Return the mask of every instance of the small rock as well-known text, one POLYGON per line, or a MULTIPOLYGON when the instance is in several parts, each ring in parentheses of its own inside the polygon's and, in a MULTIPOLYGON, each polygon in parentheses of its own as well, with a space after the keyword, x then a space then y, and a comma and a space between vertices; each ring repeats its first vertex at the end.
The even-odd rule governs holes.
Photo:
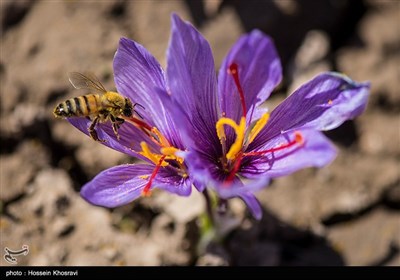
POLYGON ((33 104, 21 103, 22 104, 17 104, 10 114, 3 117, 0 122, 0 126, 2 134, 9 137, 16 136, 26 133, 25 129, 36 130, 41 129, 40 122, 45 121, 46 113, 44 108, 33 104))
POLYGON ((370 156, 355 154, 340 150, 336 159, 329 165, 320 169, 305 169, 288 176, 275 179, 271 186, 259 192, 257 196, 263 205, 272 210, 282 220, 298 226, 307 228, 337 213, 345 214, 359 211, 380 200, 386 189, 396 184, 399 180, 398 164, 394 158, 388 157, 384 160, 379 156, 370 156), (379 161, 379 168, 376 167, 379 161), (284 205, 291 205, 285 208, 284 205))
POLYGON ((182 265, 188 263, 191 258, 190 252, 185 248, 188 247, 184 245, 186 233, 187 229, 185 224, 181 223, 177 223, 167 215, 162 213, 155 218, 152 225, 150 232, 150 237, 151 243, 156 247, 158 251, 158 255, 164 264, 178 265, 182 265))
MULTIPOLYGON (((93 140, 86 137, 85 141, 79 147, 76 153, 76 157, 79 162, 85 170, 86 173, 93 177, 103 170, 113 167, 120 164, 129 163, 133 161, 134 159, 125 154, 121 153, 99 143, 95 143, 93 140)), ((75 129, 75 128, 71 126, 71 129, 75 129)))
POLYGON ((23 0, 16 1, 8 0, 4 0, 2 1, 1 10, 1 23, 2 33, 9 30, 12 27, 20 23, 33 5, 35 1, 23 0))
POLYGON ((396 184, 398 185, 392 186, 394 187, 389 188, 385 194, 384 198, 384 202, 390 207, 397 207, 398 210, 400 207, 400 185, 396 184))
POLYGON ((347 265, 370 265, 384 258, 389 250, 392 243, 400 244, 400 214, 381 209, 377 209, 372 212, 358 219, 334 226, 330 230, 327 237, 333 245, 344 258, 347 265))
POLYGON ((328 35, 324 32, 319 30, 312 30, 307 33, 305 38, 299 49, 296 54, 292 71, 292 82, 288 90, 287 94, 289 95, 292 93, 302 85, 310 80, 319 74, 331 70, 332 68, 330 64, 326 59, 330 49, 330 43, 328 35))
POLYGON ((328 36, 325 32, 317 30, 310 30, 306 35, 301 46, 300 47, 295 57, 295 61, 296 69, 305 69, 309 67, 313 64, 323 59, 328 53, 330 49, 330 41, 328 36))
POLYGON ((31 182, 38 171, 48 165, 49 159, 49 155, 41 143, 34 140, 22 142, 14 154, 2 155, 0 158, 0 184, 1 188, 0 199, 6 201, 16 197, 28 191, 27 184, 31 182))
POLYGON ((155 207, 163 209, 164 212, 171 216, 173 220, 179 223, 185 223, 190 221, 196 218, 200 215, 205 211, 205 204, 204 197, 197 190, 193 189, 191 195, 187 197, 182 197, 166 192, 160 192, 156 195, 151 203, 155 207))
POLYGON ((390 114, 386 114, 383 112, 371 112, 368 114, 364 114, 357 119, 357 123, 359 127, 360 141, 359 145, 362 152, 373 155, 390 156, 400 156, 400 129, 399 131, 400 120, 397 116, 390 114))
POLYGON ((202 35, 206 38, 209 43, 210 44, 215 61, 216 69, 218 71, 223 59, 226 55, 232 46, 244 32, 243 28, 240 24, 240 20, 237 15, 232 8, 226 7, 217 15, 219 16, 210 20, 205 23, 201 30, 202 35))
POLYGON ((293 80, 289 87, 287 91, 287 95, 291 94, 301 86, 306 83, 308 82, 318 75, 324 72, 333 70, 332 69, 331 64, 325 61, 320 62, 312 65, 306 69, 303 69, 295 72, 293 76, 293 80))
POLYGON ((398 29, 392 27, 398 25, 398 4, 394 1, 378 1, 387 3, 379 9, 374 10, 366 15, 361 22, 359 28, 365 47, 361 48, 342 48, 338 53, 337 60, 337 64, 340 71, 348 75, 353 79, 357 81, 370 81, 372 86, 371 103, 382 107, 382 103, 391 108, 397 108, 400 103, 400 96, 397 91, 400 87, 400 81, 398 78, 398 67, 400 60, 398 29))
POLYGON ((134 35, 133 39, 139 42, 158 60, 163 68, 166 69, 166 52, 171 31, 171 21, 170 17, 172 12, 179 14, 179 16, 186 20, 192 21, 183 1, 177 1, 129 1, 127 12, 127 16, 130 20, 129 28, 129 32, 134 35))
POLYGON ((227 261, 227 260, 220 256, 209 253, 208 253, 198 258, 196 265, 199 266, 228 266, 229 264, 227 261))
POLYGON ((208 246, 207 251, 205 254, 199 257, 196 263, 197 266, 229 266, 230 264, 230 257, 228 252, 220 245, 218 245, 213 243, 208 246))

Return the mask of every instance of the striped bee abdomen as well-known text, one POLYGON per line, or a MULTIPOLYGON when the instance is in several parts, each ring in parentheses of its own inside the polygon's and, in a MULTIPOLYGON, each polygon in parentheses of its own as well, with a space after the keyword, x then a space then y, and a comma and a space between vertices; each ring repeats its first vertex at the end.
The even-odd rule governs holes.
POLYGON ((58 117, 76 117, 89 116, 95 114, 97 114, 101 106, 100 100, 100 96, 96 94, 89 94, 83 96, 75 97, 67 100, 57 105, 54 111, 54 115, 58 117))

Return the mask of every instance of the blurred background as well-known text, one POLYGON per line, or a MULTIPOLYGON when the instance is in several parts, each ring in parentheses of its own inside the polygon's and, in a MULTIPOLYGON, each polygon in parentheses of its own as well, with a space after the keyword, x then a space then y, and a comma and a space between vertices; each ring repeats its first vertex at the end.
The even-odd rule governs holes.
MULTIPOLYGON (((0 117, 1 253, 6 248, 19 251, 25 243, 29 248, 29 255, 17 257, 19 265, 335 265, 400 265, 400 2, 395 0, 319 0, 232 1, 226 0, 147 1, 121 0, 87 1, 23 1, 1 0, 0 117), (363 115, 326 134, 339 149, 338 158, 330 165, 321 169, 307 169, 272 182, 271 186, 256 194, 263 206, 264 217, 259 223, 251 217, 240 200, 233 200, 230 207, 240 222, 224 241, 208 247, 199 254, 198 245, 200 234, 198 217, 204 210, 203 198, 197 194, 183 198, 156 191, 150 198, 142 198, 126 206, 110 210, 90 205, 79 196, 80 187, 101 171, 114 165, 132 162, 132 158, 95 143, 65 121, 53 119, 52 110, 57 103, 83 93, 72 88, 68 81, 67 72, 74 71, 95 73, 108 89, 114 90, 112 62, 121 35, 143 44, 165 67, 165 53, 169 38, 171 12, 175 12, 195 25, 211 44, 217 69, 226 53, 240 35, 255 28, 261 29, 274 39, 283 64, 284 80, 266 104, 273 107, 301 84, 321 72, 331 70, 343 72, 358 82, 370 81, 372 85, 369 105, 363 115)), ((2 256, 0 265, 8 265, 2 256)))

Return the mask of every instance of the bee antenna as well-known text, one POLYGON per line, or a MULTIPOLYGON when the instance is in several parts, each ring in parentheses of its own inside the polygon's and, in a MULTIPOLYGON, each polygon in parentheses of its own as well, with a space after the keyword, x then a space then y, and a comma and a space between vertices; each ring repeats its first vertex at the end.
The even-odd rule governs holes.
POLYGON ((145 107, 142 105, 138 103, 134 103, 133 108, 138 105, 140 107, 144 110, 145 110, 145 107))
POLYGON ((138 103, 134 103, 133 107, 133 111, 141 118, 143 119, 143 117, 138 111, 134 109, 136 105, 137 106, 138 105, 140 107, 145 110, 145 107, 138 103))

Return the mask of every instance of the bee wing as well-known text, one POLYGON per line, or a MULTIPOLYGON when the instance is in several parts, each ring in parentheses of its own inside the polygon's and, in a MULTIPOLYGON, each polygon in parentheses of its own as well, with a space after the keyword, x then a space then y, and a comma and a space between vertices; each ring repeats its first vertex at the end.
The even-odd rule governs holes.
POLYGON ((94 90, 98 92, 103 93, 107 91, 95 75, 91 73, 87 73, 83 74, 78 72, 70 72, 68 76, 69 76, 69 80, 73 87, 77 89, 87 89, 94 90))

